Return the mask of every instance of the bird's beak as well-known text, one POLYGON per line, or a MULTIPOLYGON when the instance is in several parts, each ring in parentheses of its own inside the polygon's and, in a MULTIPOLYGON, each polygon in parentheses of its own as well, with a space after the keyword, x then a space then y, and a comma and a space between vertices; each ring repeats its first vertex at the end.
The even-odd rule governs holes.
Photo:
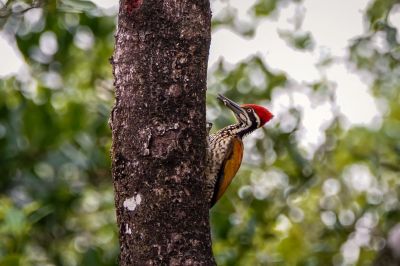
POLYGON ((238 104, 224 96, 220 94, 218 94, 217 98, 223 102, 225 106, 232 110, 239 122, 245 122, 246 118, 245 114, 245 110, 238 105, 238 104))

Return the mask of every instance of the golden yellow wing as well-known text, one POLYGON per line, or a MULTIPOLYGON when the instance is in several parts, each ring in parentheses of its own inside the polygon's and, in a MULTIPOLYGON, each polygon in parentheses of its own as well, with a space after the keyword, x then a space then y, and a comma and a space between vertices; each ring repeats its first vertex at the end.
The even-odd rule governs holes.
POLYGON ((213 197, 211 201, 211 207, 219 200, 226 190, 230 184, 237 172, 240 167, 243 155, 243 144, 240 138, 234 137, 231 142, 230 147, 226 154, 225 159, 221 166, 221 168, 218 174, 217 181, 214 191, 213 197))

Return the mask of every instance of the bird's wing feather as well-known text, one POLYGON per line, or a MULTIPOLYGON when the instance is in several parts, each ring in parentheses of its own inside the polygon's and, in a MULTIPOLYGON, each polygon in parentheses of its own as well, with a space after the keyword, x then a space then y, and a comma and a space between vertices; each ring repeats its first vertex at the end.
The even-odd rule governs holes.
POLYGON ((241 164, 243 153, 243 144, 240 138, 234 137, 229 144, 229 148, 226 153, 224 161, 221 166, 221 168, 218 173, 217 182, 211 202, 212 207, 221 197, 224 193, 236 174, 241 164))

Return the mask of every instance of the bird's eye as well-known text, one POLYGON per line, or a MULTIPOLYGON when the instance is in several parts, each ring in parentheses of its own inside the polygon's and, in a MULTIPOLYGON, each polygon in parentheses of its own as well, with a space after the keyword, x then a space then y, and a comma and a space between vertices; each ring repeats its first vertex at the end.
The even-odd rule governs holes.
POLYGON ((252 111, 252 109, 247 109, 247 112, 251 113, 252 111))

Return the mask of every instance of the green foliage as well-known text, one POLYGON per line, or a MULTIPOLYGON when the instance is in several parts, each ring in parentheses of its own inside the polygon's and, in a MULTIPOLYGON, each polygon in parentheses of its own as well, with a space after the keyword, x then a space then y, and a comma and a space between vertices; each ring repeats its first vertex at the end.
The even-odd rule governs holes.
POLYGON ((313 43, 311 33, 307 32, 298 32, 294 33, 286 31, 281 31, 280 34, 282 38, 286 40, 289 45, 295 48, 303 50, 309 50, 313 48, 313 43))
MULTIPOLYGON (((88 1, 69 0, 65 1, 46 1, 45 8, 30 11, 25 14, 12 14, 0 20, 0 25, 11 39, 15 38, 17 46, 28 67, 20 74, 0 80, 0 265, 117 265, 118 247, 109 154, 111 136, 107 122, 113 99, 111 68, 107 60, 112 54, 115 17, 88 1)), ((211 212, 214 254, 219 265, 339 265, 348 240, 367 229, 368 243, 359 247, 358 265, 369 265, 379 251, 388 231, 399 221, 400 120, 399 45, 396 30, 386 19, 396 1, 375 0, 371 4, 366 12, 370 30, 364 35, 355 37, 348 48, 350 62, 373 77, 371 90, 384 107, 382 120, 376 128, 360 127, 346 128, 341 114, 335 110, 333 121, 323 129, 326 138, 311 156, 301 145, 298 135, 304 118, 301 109, 293 106, 268 126, 246 140, 246 157, 237 177, 226 194, 211 212), (377 50, 373 44, 373 38, 379 34, 384 34, 388 49, 384 52, 377 50)), ((258 54, 233 67, 221 62, 210 75, 208 105, 208 111, 215 130, 233 122, 233 118, 215 99, 216 93, 222 93, 239 102, 253 102, 268 105, 278 93, 290 93, 285 88, 291 84, 291 77, 270 67, 258 54)), ((236 19, 232 10, 212 21, 214 27, 227 26, 244 35, 252 35, 258 20, 279 14, 280 1, 260 0, 251 9, 255 25, 244 24, 236 19)), ((315 105, 324 100, 335 104, 334 89, 328 81, 323 79, 313 84, 306 84, 310 101, 315 105)), ((283 31, 279 34, 291 47, 307 52, 314 48, 313 32, 299 32, 283 31)), ((317 67, 329 66, 334 60, 326 57, 317 67)), ((10 1, 9 6, 22 1, 10 1)))
MULTIPOLYGON (((0 200, 0 227, 0 265, 44 265, 49 263, 56 265, 116 265, 118 251, 109 155, 111 136, 107 121, 112 102, 111 73, 108 61, 113 49, 112 36, 115 27, 114 18, 92 13, 74 13, 64 12, 68 2, 64 1, 58 6, 47 5, 36 22, 28 25, 29 13, 21 17, 10 17, 9 21, 20 19, 22 27, 5 23, 5 28, 15 27, 17 45, 29 67, 27 71, 15 78, 0 81, 0 150, 5 155, 0 158, 1 179, 0 186, 3 196, 0 200), (56 40, 57 48, 43 44, 43 37, 49 42, 56 40)), ((70 5, 78 1, 68 1, 70 5)))
POLYGON ((279 1, 275 0, 260 0, 254 7, 254 11, 256 16, 267 16, 271 14, 276 8, 276 6, 279 1))

